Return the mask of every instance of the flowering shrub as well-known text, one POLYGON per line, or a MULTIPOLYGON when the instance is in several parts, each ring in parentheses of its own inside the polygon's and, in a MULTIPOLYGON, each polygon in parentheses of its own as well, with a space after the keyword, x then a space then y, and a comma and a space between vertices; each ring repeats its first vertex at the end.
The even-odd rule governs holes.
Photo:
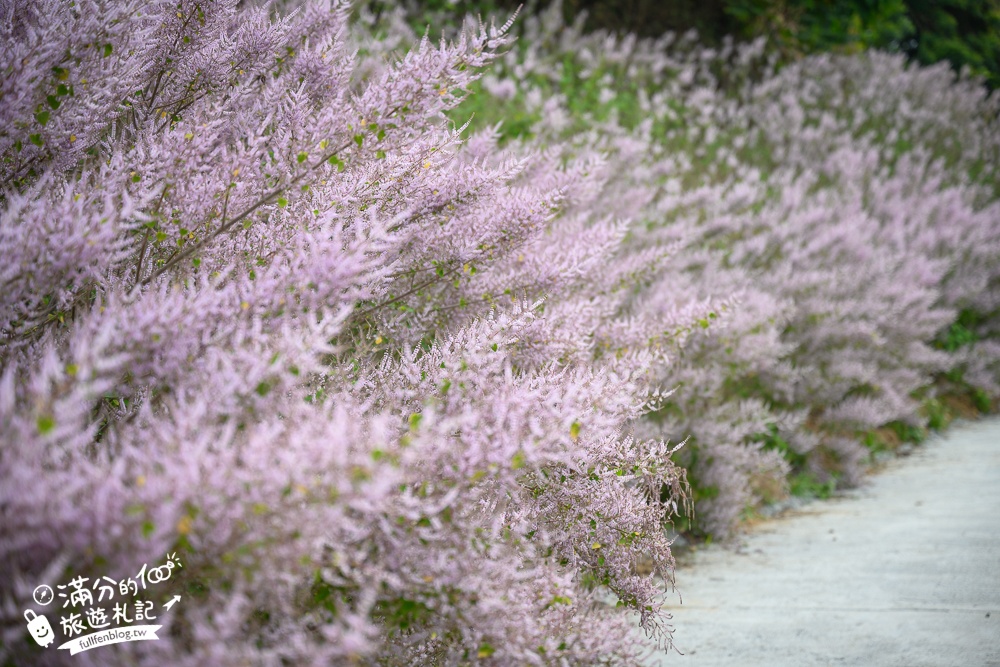
POLYGON ((671 628, 663 602, 674 568, 664 523, 688 513, 688 469, 701 530, 725 535, 748 506, 782 493, 790 475, 853 481, 862 467, 860 436, 883 424, 923 425, 922 405, 943 381, 996 393, 1000 232, 997 228, 998 103, 941 69, 909 70, 889 56, 815 57, 776 72, 758 44, 706 51, 691 36, 642 41, 564 27, 556 11, 525 21, 517 44, 502 27, 468 23, 439 44, 415 36, 401 7, 312 3, 289 12, 222 2, 14 2, 4 6, 0 60, 0 281, 0 593, 4 660, 15 663, 66 663, 65 652, 40 648, 25 635, 23 612, 40 581, 129 576, 145 562, 179 553, 184 571, 156 593, 181 595, 156 642, 125 643, 74 656, 74 664, 636 664, 648 650, 607 597, 636 612, 653 646, 669 647, 671 628))
POLYGON ((565 26, 557 6, 523 22, 521 41, 480 85, 482 94, 472 100, 481 115, 516 119, 507 141, 546 145, 568 151, 598 148, 616 168, 606 191, 609 210, 633 221, 629 243, 637 253, 660 247, 673 249, 667 272, 645 284, 642 309, 710 302, 721 305, 660 373, 662 388, 675 391, 639 430, 648 437, 689 438, 676 457, 691 473, 700 530, 724 536, 748 507, 780 495, 788 474, 796 486, 856 483, 867 455, 861 441, 879 427, 923 428, 940 391, 972 391, 975 396, 997 395, 997 289, 1000 267, 997 104, 976 81, 956 80, 945 65, 922 69, 906 66, 902 57, 872 52, 854 56, 815 55, 777 70, 761 42, 706 50, 690 35, 641 40, 565 26))
POLYGON ((231 664, 336 663, 633 664, 644 651, 623 614, 604 604, 599 584, 641 615, 643 626, 661 648, 670 645, 661 579, 672 575, 671 550, 661 526, 684 499, 684 476, 671 462, 667 443, 633 437, 632 425, 658 396, 650 380, 692 324, 679 316, 668 335, 627 316, 635 276, 656 270, 651 258, 625 255, 623 224, 587 217, 585 208, 608 171, 586 154, 563 165, 553 156, 504 156, 489 131, 465 141, 443 118, 505 43, 507 28, 471 27, 449 44, 418 43, 395 57, 340 5, 312 4, 283 17, 232 2, 23 2, 7 7, 3 23, 0 247, 2 251, 0 422, 0 571, 5 660, 42 664, 66 662, 66 652, 37 647, 26 637, 21 614, 39 580, 129 576, 142 562, 177 553, 184 570, 162 594, 184 593, 157 642, 127 643, 79 654, 73 664, 231 664))

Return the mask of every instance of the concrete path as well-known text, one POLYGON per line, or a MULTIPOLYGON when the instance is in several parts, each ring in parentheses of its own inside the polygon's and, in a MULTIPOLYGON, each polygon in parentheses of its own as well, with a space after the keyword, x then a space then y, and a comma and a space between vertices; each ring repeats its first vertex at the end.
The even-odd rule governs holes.
POLYGON ((673 667, 736 666, 798 667, 855 665, 877 667, 1000 667, 1000 420, 954 425, 945 436, 935 437, 904 458, 891 461, 861 489, 828 501, 815 503, 757 526, 733 548, 707 547, 681 560, 676 580, 684 602, 673 606, 676 647, 686 655, 671 654, 648 663, 673 667))

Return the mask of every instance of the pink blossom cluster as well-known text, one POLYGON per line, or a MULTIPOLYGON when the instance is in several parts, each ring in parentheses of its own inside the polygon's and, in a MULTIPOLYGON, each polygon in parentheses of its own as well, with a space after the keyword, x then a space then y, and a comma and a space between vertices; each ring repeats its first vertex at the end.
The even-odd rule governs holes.
POLYGON ((663 268, 657 254, 628 253, 626 223, 585 213, 611 172, 596 155, 514 154, 499 150, 493 131, 467 138, 443 116, 463 100, 470 85, 509 42, 504 27, 472 25, 450 42, 416 41, 393 51, 342 3, 311 3, 287 14, 226 1, 24 1, 3 4, 0 17, 0 257, 0 609, 3 661, 19 664, 548 664, 633 664, 648 650, 607 596, 639 614, 654 647, 669 647, 671 627, 663 605, 673 565, 664 523, 685 502, 685 480, 664 440, 639 438, 633 426, 660 397, 654 375, 693 324, 678 314, 668 335, 624 312, 637 284, 663 268), (169 552, 185 564, 157 604, 179 594, 182 601, 158 616, 160 640, 107 645, 77 655, 33 645, 21 618, 36 585, 79 578, 118 578, 169 552))

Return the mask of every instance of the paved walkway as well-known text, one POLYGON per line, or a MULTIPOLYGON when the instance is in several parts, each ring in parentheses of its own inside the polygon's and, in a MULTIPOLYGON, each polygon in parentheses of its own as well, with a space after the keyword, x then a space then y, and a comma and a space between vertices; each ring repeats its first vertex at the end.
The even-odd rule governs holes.
POLYGON ((675 646, 686 655, 671 654, 648 663, 673 667, 732 666, 804 667, 857 665, 869 667, 1000 667, 1000 420, 955 425, 946 436, 932 438, 907 457, 891 461, 861 489, 843 497, 816 503, 758 526, 734 548, 708 547, 693 554, 679 565, 676 578, 684 602, 674 606, 675 646))

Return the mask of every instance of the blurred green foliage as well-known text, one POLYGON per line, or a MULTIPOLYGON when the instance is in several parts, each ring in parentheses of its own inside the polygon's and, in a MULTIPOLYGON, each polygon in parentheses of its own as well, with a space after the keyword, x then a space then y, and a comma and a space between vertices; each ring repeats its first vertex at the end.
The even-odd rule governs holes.
MULTIPOLYGON (((869 47, 902 52, 924 65, 947 60, 957 69, 967 66, 973 74, 984 76, 991 89, 1000 86, 1000 0, 564 0, 563 7, 568 22, 585 10, 587 14, 586 27, 633 33, 643 36, 658 36, 668 31, 685 32, 694 28, 706 43, 718 43, 729 34, 747 40, 763 35, 787 58, 820 51, 856 51, 869 47)), ((429 19, 443 12, 457 15, 500 12, 508 14, 524 3, 524 13, 543 10, 549 3, 514 0, 430 0, 416 4, 418 14, 429 19)))
POLYGON ((566 0, 565 9, 570 15, 586 9, 590 15, 589 28, 603 27, 651 36, 670 30, 681 31, 694 28, 709 42, 717 42, 728 34, 750 39, 765 34, 785 56, 829 50, 857 50, 871 47, 903 52, 924 65, 947 60, 957 69, 967 65, 973 73, 985 77, 991 89, 1000 85, 1000 0, 631 0, 624 2, 609 0, 566 0))
POLYGON ((950 352, 954 352, 962 347, 976 343, 979 338, 974 331, 982 324, 983 316, 972 310, 966 309, 961 311, 955 323, 935 341, 935 347, 950 352))
POLYGON ((906 0, 908 19, 913 26, 901 48, 922 63, 928 64, 948 59, 956 68, 967 64, 974 73, 985 76, 991 88, 996 89, 1000 84, 1000 0, 906 0))
POLYGON ((765 34, 780 47, 792 53, 821 51, 831 49, 855 49, 870 46, 885 46, 905 40, 912 31, 913 26, 907 17, 906 0, 725 0, 725 12, 735 18, 738 25, 737 33, 746 38, 765 34))
MULTIPOLYGON (((710 0, 706 3, 675 0, 696 8, 718 5, 726 19, 713 24, 708 19, 720 9, 710 9, 698 23, 692 24, 707 40, 716 41, 728 33, 747 38, 765 35, 787 55, 833 50, 858 50, 870 47, 903 52, 924 65, 947 60, 957 69, 967 65, 973 73, 986 77, 991 89, 1000 85, 1000 0, 710 0)), ((674 2, 651 3, 665 9, 674 2)))

